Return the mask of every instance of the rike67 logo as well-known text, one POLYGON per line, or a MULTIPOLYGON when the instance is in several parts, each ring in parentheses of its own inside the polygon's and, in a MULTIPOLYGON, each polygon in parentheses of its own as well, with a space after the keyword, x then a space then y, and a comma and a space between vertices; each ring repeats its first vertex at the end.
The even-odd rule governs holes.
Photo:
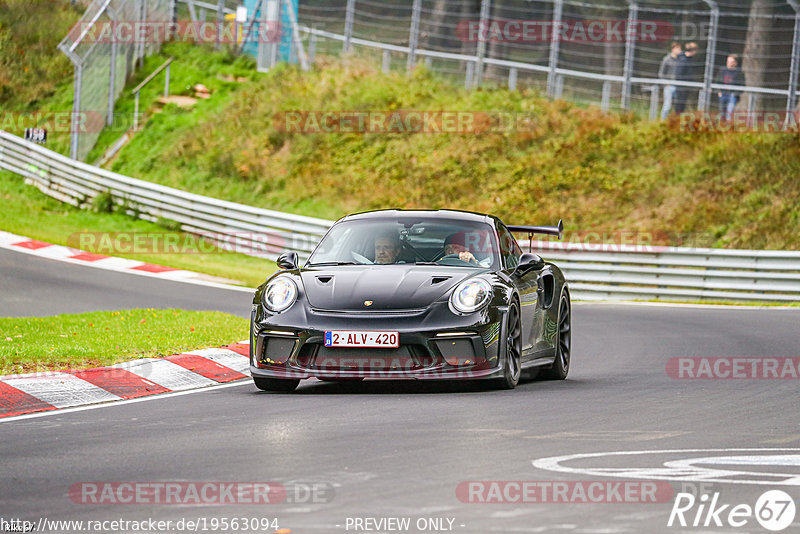
POLYGON ((671 526, 692 527, 722 527, 727 526, 737 528, 752 525, 753 518, 764 528, 771 531, 782 531, 791 525, 796 515, 796 506, 792 497, 782 490, 769 490, 762 494, 753 505, 744 503, 734 504, 722 503, 720 499, 720 493, 716 492, 711 495, 705 493, 696 498, 695 494, 682 492, 677 494, 667 525, 671 526))

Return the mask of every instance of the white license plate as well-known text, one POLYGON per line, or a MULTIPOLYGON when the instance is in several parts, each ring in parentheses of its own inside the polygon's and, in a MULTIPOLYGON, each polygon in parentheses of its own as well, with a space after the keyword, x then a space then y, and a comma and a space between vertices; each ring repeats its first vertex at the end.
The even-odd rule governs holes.
POLYGON ((353 347, 376 348, 395 348, 399 347, 399 336, 398 332, 376 331, 325 331, 324 344, 327 347, 353 347))

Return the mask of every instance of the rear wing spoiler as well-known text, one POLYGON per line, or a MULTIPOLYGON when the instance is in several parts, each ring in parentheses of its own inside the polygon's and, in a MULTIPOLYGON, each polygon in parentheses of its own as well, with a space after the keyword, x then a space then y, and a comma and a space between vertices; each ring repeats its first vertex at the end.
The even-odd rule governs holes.
POLYGON ((532 250, 532 240, 534 234, 540 234, 557 236, 559 240, 562 239, 564 226, 563 225, 563 220, 560 220, 556 226, 540 226, 518 225, 508 225, 507 227, 510 232, 527 233, 529 238, 529 250, 532 250))

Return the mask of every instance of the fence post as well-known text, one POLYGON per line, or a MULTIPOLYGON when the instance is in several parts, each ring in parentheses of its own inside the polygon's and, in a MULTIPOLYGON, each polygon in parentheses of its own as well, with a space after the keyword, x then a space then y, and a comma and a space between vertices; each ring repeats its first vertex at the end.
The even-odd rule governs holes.
POLYGON ((601 108, 602 112, 607 113, 610 109, 611 81, 604 81, 602 86, 601 103, 601 108))
POLYGON ((650 114, 649 118, 653 121, 657 120, 658 116, 659 108, 659 98, 660 86, 656 85, 651 86, 650 110, 650 114))
POLYGON ((412 70, 415 64, 416 58, 416 50, 418 42, 421 0, 414 0, 412 7, 412 15, 409 36, 409 53, 407 59, 407 70, 412 70))
POLYGON ((465 89, 471 89, 474 73, 475 67, 473 61, 468 61, 466 65, 465 84, 465 89))
POLYGON ((795 109, 797 100, 796 96, 798 77, 798 60, 800 60, 800 6, 796 0, 787 0, 790 5, 795 12, 795 19, 789 81, 787 104, 787 120, 789 113, 793 113, 795 109))
POLYGON ((221 46, 221 38, 222 26, 224 19, 224 12, 225 0, 218 0, 217 4, 216 21, 216 36, 215 49, 219 50, 221 46))
POLYGON ((344 31, 343 52, 349 52, 351 49, 351 41, 352 37, 355 7, 355 0, 347 0, 346 9, 346 14, 344 31))
POLYGON ((559 37, 559 32, 562 20, 563 6, 563 0, 554 0, 553 19, 551 29, 551 45, 549 57, 549 70, 547 82, 547 86, 548 96, 553 97, 555 93, 556 77, 556 71, 558 64, 558 60, 560 44, 559 37))
MULTIPOLYGON (((139 68, 142 68, 144 65, 144 61, 146 45, 140 33, 137 37, 137 41, 140 43, 139 46, 140 53, 139 58, 139 68)), ((147 0, 140 0, 140 17, 139 21, 142 23, 147 20, 147 0)), ((140 24, 140 28, 144 27, 144 24, 140 24)))
POLYGON ((79 116, 81 105, 82 73, 83 67, 82 62, 73 60, 75 71, 75 77, 73 99, 73 111, 71 119, 71 128, 70 157, 73 159, 78 159, 79 137, 79 116))
POLYGON ((391 54, 389 50, 383 50, 382 57, 382 72, 387 75, 390 71, 391 65, 391 54))
POLYGON ((475 80, 474 87, 480 87, 482 83, 483 71, 483 63, 486 52, 486 40, 483 36, 483 32, 487 29, 489 14, 491 7, 491 0, 481 0, 480 18, 479 25, 479 32, 477 46, 477 59, 475 67, 475 80))
POLYGON ((626 34, 626 41, 623 74, 624 79, 621 98, 621 107, 625 110, 629 109, 631 96, 631 80, 633 68, 638 22, 638 6, 635 0, 628 0, 629 6, 628 22, 626 34))
POLYGON ((274 3, 275 9, 274 18, 274 22, 280 30, 278 33, 278 39, 270 45, 269 69, 275 67, 278 62, 278 56, 281 44, 281 40, 280 36, 283 29, 282 26, 282 4, 280 0, 272 0, 274 3))
MULTIPOLYGON (((109 70, 109 86, 107 108, 106 125, 113 125, 113 120, 116 93, 116 69, 118 46, 117 39, 111 39, 111 46, 109 70)), ((119 20, 116 15, 109 7, 106 11, 107 15, 113 24, 119 20)))
POLYGON ((556 76, 555 88, 555 92, 554 97, 557 99, 561 99, 563 95, 564 76, 560 74, 556 76))
POLYGON ((516 68, 512 68, 509 70, 508 85, 508 89, 511 91, 515 91, 516 89, 518 72, 516 68))
POLYGON ((194 1, 192 0, 185 0, 189 11, 191 21, 196 23, 199 19, 195 8, 194 1))
POLYGON ((315 60, 315 56, 317 41, 317 35, 312 32, 309 36, 309 50, 308 55, 309 63, 313 64, 315 60))
POLYGON ((292 33, 292 50, 294 50, 298 57, 303 71, 309 71, 309 63, 303 46, 298 22, 292 5, 291 0, 284 0, 284 7, 287 11, 292 33))
POLYGON ((714 0, 702 0, 708 5, 711 10, 708 44, 706 52, 706 60, 704 76, 704 86, 702 95, 698 102, 698 110, 709 110, 712 91, 711 86, 714 75, 714 67, 716 52, 716 45, 719 20, 719 8, 714 0))
POLYGON ((133 124, 133 129, 135 132, 138 128, 139 107, 139 103, 140 93, 138 90, 135 95, 135 104, 133 124))

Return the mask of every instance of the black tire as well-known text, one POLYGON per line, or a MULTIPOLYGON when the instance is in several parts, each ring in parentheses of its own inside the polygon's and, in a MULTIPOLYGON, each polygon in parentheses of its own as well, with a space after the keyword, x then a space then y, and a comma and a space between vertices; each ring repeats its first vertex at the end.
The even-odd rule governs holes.
POLYGON ((521 323, 519 309, 515 302, 509 306, 506 323, 504 351, 505 351, 503 364, 504 374, 502 378, 498 379, 497 386, 500 389, 514 389, 519 382, 521 374, 521 323))
POLYGON ((290 392, 295 390, 301 380, 297 379, 279 379, 269 378, 253 377, 253 380, 257 388, 264 391, 285 392, 290 392))
POLYGON ((553 365, 542 373, 542 378, 552 380, 562 380, 566 379, 569 372, 571 359, 571 307, 569 297, 565 292, 560 299, 557 323, 557 338, 555 347, 556 353, 553 365))

